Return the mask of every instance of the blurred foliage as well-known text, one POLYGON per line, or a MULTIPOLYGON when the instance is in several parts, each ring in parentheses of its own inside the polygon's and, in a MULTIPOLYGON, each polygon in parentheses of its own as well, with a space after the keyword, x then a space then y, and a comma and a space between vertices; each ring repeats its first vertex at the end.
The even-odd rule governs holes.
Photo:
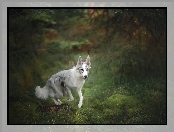
MULTIPOLYGON (((166 124, 166 112, 167 104, 166 95, 167 91, 166 80, 166 16, 167 18, 166 9, 161 8, 157 9, 125 9, 104 9, 98 8, 92 9, 38 9, 8 8, 8 55, 9 73, 8 77, 9 81, 8 90, 8 112, 9 124, 166 124), (79 99, 77 93, 73 92, 75 100, 72 102, 68 102, 69 106, 68 109, 47 111, 39 111, 38 107, 53 105, 52 99, 44 100, 40 100, 35 97, 34 92, 36 86, 44 86, 48 78, 59 71, 64 69, 68 69, 75 65, 78 57, 80 54, 84 60, 88 54, 90 54, 92 66, 89 76, 82 90, 84 98, 84 102, 82 108, 78 109, 77 105, 79 99)), ((65 96, 62 101, 67 104, 65 96)))

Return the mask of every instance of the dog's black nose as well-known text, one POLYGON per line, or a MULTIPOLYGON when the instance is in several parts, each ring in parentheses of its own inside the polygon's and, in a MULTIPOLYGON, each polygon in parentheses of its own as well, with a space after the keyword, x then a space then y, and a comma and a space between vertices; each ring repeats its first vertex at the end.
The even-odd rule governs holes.
POLYGON ((84 76, 85 80, 88 76, 86 75, 84 76))

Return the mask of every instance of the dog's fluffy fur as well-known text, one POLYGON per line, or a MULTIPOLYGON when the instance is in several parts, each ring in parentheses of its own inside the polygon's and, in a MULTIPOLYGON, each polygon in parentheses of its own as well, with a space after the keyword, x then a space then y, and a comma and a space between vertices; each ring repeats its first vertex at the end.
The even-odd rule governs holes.
POLYGON ((73 96, 72 95, 71 90, 76 90, 80 98, 78 106, 79 108, 82 106, 83 100, 82 92, 81 90, 85 82, 85 80, 88 76, 89 70, 91 67, 90 58, 88 54, 86 61, 82 63, 82 59, 80 55, 76 66, 71 69, 61 71, 55 74, 49 79, 48 80, 46 84, 43 88, 40 88, 40 86, 37 86, 35 90, 35 94, 38 98, 42 99, 46 99, 49 97, 51 97, 56 105, 60 105, 62 103, 59 99, 61 98, 67 93, 69 97, 68 101, 70 101, 74 100, 73 96))

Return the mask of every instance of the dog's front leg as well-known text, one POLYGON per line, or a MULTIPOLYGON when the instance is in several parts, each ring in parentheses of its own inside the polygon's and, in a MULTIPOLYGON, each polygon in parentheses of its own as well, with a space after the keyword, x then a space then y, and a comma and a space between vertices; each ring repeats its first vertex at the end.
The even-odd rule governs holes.
POLYGON ((79 102, 78 106, 80 109, 83 103, 83 98, 81 89, 77 91, 80 99, 79 102))
POLYGON ((66 87, 67 92, 69 97, 68 101, 73 101, 74 99, 74 98, 72 94, 70 89, 66 87))

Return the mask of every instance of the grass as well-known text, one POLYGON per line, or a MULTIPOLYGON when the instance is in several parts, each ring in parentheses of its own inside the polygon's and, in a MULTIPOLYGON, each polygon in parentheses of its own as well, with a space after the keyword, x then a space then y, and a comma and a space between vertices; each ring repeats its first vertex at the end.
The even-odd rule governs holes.
MULTIPOLYGON (((67 97, 62 98, 62 102, 69 105, 68 109, 62 109, 64 110, 42 112, 38 110, 39 106, 51 106, 55 104, 51 99, 45 100, 40 100, 34 96, 34 88, 30 88, 25 90, 19 94, 19 96, 14 99, 10 98, 9 107, 9 124, 166 124, 166 84, 164 79, 147 78, 141 81, 134 80, 131 82, 121 83, 117 83, 118 81, 116 77, 107 67, 103 68, 98 65, 99 64, 95 59, 95 55, 91 55, 92 67, 90 71, 89 78, 87 79, 82 91, 84 98, 83 106, 79 110, 78 105, 79 98, 76 92, 73 90, 73 95, 75 100, 71 102, 67 102, 67 97)), ((51 75, 63 69, 63 67, 68 67, 68 60, 73 61, 75 65, 79 55, 81 55, 84 61, 87 55, 85 54, 72 54, 70 58, 60 64, 60 61, 56 61, 49 66, 45 67, 46 69, 42 77, 43 81, 42 84, 36 84, 41 86, 45 85, 46 80, 51 77, 51 75)), ((51 59, 51 55, 44 59, 51 59)), ((46 62, 42 65, 47 66, 46 62)))

